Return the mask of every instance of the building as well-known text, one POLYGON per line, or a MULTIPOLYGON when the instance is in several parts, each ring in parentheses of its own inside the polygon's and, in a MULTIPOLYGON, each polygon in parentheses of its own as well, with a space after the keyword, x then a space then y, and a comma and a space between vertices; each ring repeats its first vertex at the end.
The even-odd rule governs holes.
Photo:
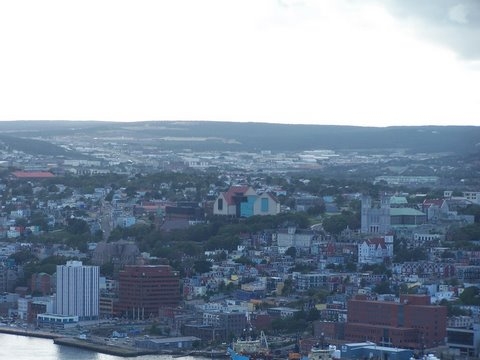
POLYGON ((144 319, 152 317, 159 317, 161 308, 172 307, 177 307, 180 301, 180 285, 179 274, 168 265, 127 265, 123 270, 119 272, 119 311, 130 318, 137 319, 144 319))
POLYGON ((203 325, 209 327, 216 329, 215 338, 227 339, 231 340, 232 336, 238 337, 242 335, 245 330, 248 323, 246 314, 242 312, 231 312, 214 311, 210 312, 203 312, 203 325))
POLYGON ((53 314, 44 313, 46 314, 37 314, 37 326, 40 328, 46 328, 59 330, 60 329, 71 328, 77 326, 79 320, 79 316, 73 316, 53 314))
POLYGON ((257 194, 253 188, 248 186, 233 186, 226 192, 221 192, 215 201, 213 211, 213 215, 219 215, 237 217, 248 217, 256 215, 275 215, 280 213, 280 203, 272 194, 265 192, 261 194, 257 194))
POLYGON ((31 292, 34 293, 38 293, 42 295, 50 295, 52 292, 52 276, 46 273, 34 273, 33 275, 32 273, 31 284, 31 292))
POLYGON ((439 180, 439 176, 376 176, 373 184, 379 184, 377 183, 385 182, 390 185, 420 186, 431 185, 437 184, 439 180))
POLYGON ((430 304, 430 297, 425 295, 401 295, 400 302, 386 301, 374 301, 355 298, 348 301, 348 320, 345 326, 345 340, 354 342, 371 341, 382 346, 391 346, 403 348, 424 349, 444 345, 446 337, 447 310, 445 306, 434 305, 430 304))
POLYGON ((193 336, 184 336, 182 337, 153 338, 143 338, 135 340, 135 346, 141 348, 154 350, 156 351, 167 350, 190 349, 195 342, 199 342, 201 339, 197 337, 193 336))
POLYGON ((274 238, 276 237, 278 249, 279 254, 284 254, 288 248, 293 247, 299 251, 303 251, 310 252, 313 242, 316 238, 315 233, 311 230, 301 230, 294 227, 289 227, 286 229, 282 229, 278 230, 278 232, 274 234, 274 238))
POLYGON ((447 328, 447 344, 451 352, 458 356, 467 357, 473 357, 478 358, 480 353, 480 324, 473 324, 468 327, 451 327, 447 328))
POLYGON ((358 246, 358 263, 363 264, 371 264, 382 263, 389 260, 393 257, 393 235, 386 235, 382 237, 373 238, 365 240, 358 246))
POLYGON ((361 202, 361 233, 368 234, 385 234, 390 231, 390 197, 386 196, 382 196, 379 202, 374 202, 370 196, 363 196, 361 202))
POLYGON ((50 172, 46 171, 16 171, 12 172, 13 179, 43 179, 52 178, 56 176, 50 172))
POLYGON ((99 315, 99 266, 84 266, 81 261, 67 261, 66 265, 58 265, 56 275, 56 284, 57 288, 56 297, 56 315, 71 316, 76 316, 81 320, 90 320, 97 319, 99 315))
POLYGON ((422 204, 422 210, 427 216, 428 222, 435 222, 444 219, 448 219, 449 209, 448 202, 443 199, 425 199, 422 204))
POLYGON ((421 225, 427 222, 427 215, 421 211, 412 208, 404 207, 392 207, 390 203, 391 197, 385 195, 380 197, 380 201, 373 201, 370 196, 363 196, 361 206, 361 234, 377 234, 384 235, 395 229, 410 227, 421 225))

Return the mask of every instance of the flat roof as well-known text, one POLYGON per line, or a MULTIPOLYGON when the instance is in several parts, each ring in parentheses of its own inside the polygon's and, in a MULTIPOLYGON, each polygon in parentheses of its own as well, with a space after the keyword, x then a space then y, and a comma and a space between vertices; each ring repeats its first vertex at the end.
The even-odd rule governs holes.
POLYGON ((12 173, 15 177, 20 178, 51 178, 55 177, 52 173, 45 171, 16 171, 12 173))

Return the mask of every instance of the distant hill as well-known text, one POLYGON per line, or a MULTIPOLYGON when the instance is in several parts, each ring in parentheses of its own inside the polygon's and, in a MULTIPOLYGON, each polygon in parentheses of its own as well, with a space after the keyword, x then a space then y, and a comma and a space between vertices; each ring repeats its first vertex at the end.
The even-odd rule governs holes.
POLYGON ((0 133, 8 136, 27 139, 40 137, 45 140, 52 136, 73 135, 103 138, 120 138, 126 142, 143 143, 163 149, 179 150, 187 148, 197 151, 212 150, 223 151, 259 151, 263 150, 282 151, 295 151, 319 149, 345 150, 402 149, 415 153, 446 152, 461 154, 470 154, 480 151, 480 127, 468 126, 445 126, 391 127, 380 128, 348 126, 303 125, 290 125, 259 123, 244 123, 193 121, 157 121, 126 123, 87 121, 13 121, 11 122, 0 122, 0 133))
POLYGON ((47 141, 38 140, 34 139, 4 135, 0 135, 0 144, 3 148, 20 151, 29 154, 35 155, 54 156, 58 156, 68 158, 85 158, 85 155, 79 153, 74 151, 68 150, 47 141))

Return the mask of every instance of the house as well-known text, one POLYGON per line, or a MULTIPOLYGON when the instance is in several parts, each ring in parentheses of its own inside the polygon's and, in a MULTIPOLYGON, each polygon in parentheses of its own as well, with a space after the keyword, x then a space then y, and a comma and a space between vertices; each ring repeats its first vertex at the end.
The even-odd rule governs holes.
POLYGON ((358 263, 365 264, 381 263, 388 259, 391 259, 393 256, 393 235, 386 235, 386 236, 368 239, 359 244, 358 249, 358 263))
POLYGON ((427 214, 427 218, 428 222, 435 222, 442 219, 446 219, 448 216, 449 209, 447 201, 443 199, 425 199, 422 204, 422 211, 427 214))
POLYGON ((277 215, 280 211, 280 204, 274 195, 266 192, 259 194, 251 187, 247 186, 231 186, 228 191, 220 193, 215 201, 213 211, 213 215, 219 215, 237 217, 248 217, 256 215, 277 215))

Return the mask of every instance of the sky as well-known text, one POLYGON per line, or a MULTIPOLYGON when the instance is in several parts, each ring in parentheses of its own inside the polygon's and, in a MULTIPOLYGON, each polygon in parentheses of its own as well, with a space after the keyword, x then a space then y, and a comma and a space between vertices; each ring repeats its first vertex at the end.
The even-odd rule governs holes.
POLYGON ((108 121, 197 120, 374 126, 421 125, 480 125, 480 0, 152 0, 88 0, 76 1, 54 0, 0 0, 0 120, 99 120, 108 121))

